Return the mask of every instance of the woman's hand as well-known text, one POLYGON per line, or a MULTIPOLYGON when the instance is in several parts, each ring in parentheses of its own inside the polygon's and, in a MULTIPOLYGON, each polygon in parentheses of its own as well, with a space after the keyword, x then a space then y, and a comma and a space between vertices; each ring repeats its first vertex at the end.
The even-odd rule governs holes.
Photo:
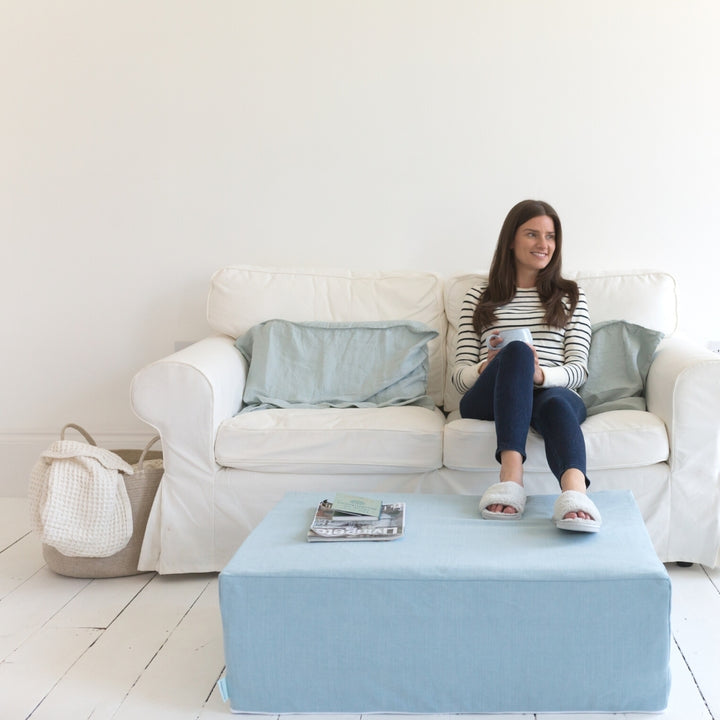
POLYGON ((491 335, 489 340, 487 358, 480 365, 478 369, 478 375, 482 373, 487 366, 495 357, 500 351, 493 348, 502 342, 502 336, 498 333, 495 334, 491 335))
MULTIPOLYGON (((490 336, 488 343, 488 350, 487 359, 481 365, 477 374, 481 374, 485 368, 497 355, 501 351, 493 348, 502 343, 502 333, 495 333, 490 336)), ((535 364, 533 379, 534 385, 542 385, 544 381, 544 372, 539 363, 539 358, 536 350, 532 344, 526 343, 531 349, 533 353, 535 364)))
POLYGON ((535 368, 533 378, 533 383, 538 386, 543 384, 544 380, 544 372, 541 367, 539 363, 539 358, 536 349, 531 344, 530 346, 533 352, 535 363, 535 368))
POLYGON ((498 345, 502 344, 503 340, 501 333, 496 332, 489 337, 488 344, 488 363, 499 353, 499 349, 495 349, 498 345))

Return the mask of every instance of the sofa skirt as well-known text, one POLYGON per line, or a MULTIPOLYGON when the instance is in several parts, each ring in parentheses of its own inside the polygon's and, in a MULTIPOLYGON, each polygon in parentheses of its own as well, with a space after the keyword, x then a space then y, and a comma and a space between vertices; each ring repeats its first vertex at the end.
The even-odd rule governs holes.
MULTIPOLYGON (((270 473, 224 468, 218 469, 213 482, 186 487, 183 478, 175 479, 167 468, 151 512, 140 558, 139 569, 170 573, 208 572, 221 570, 249 534, 289 490, 325 493, 330 497, 339 490, 371 495, 425 493, 473 495, 479 498, 488 486, 497 481, 497 471, 467 472, 445 468, 421 473, 309 474, 270 473), (196 502, 187 502, 188 494, 196 495, 196 502)), ((632 489, 657 553, 663 562, 671 558, 672 549, 669 544, 670 508, 669 468, 665 462, 651 466, 631 469, 597 471, 591 478, 591 491, 632 489)), ((526 472, 525 484, 530 494, 550 494, 559 492, 558 485, 550 472, 526 472)))

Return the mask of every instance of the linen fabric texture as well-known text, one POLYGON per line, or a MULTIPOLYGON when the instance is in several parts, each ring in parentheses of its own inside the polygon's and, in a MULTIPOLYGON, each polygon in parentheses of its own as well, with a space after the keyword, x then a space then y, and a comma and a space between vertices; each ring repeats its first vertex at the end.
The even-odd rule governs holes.
POLYGON ((324 493, 287 493, 242 545, 218 578, 230 704, 234 712, 291 713, 406 713, 659 712, 667 706, 669 682, 671 583, 653 548, 631 491, 592 493, 605 522, 601 533, 572 539, 553 526, 552 515, 556 495, 529 495, 522 522, 511 524, 479 519, 477 495, 406 493, 383 493, 383 502, 406 501, 407 531, 402 539, 390 542, 307 543, 307 528, 324 493), (502 628, 503 642, 488 642, 488 632, 502 628), (583 642, 568 641, 575 628, 582 628, 583 642))
POLYGON ((237 339, 235 345, 249 363, 248 377, 243 396, 244 410, 276 408, 311 408, 383 407, 413 404, 433 409, 434 403, 427 394, 429 362, 427 343, 439 334, 418 321, 324 322, 293 322, 274 318, 254 326, 244 335, 237 339))
POLYGON ((656 349, 665 334, 625 321, 609 321, 594 325, 588 363, 589 375, 585 384, 579 389, 579 393, 586 405, 589 416, 611 410, 646 410, 645 393, 645 383, 656 349))
POLYGON ((107 557, 121 550, 128 544, 133 532, 132 510, 122 473, 133 475, 133 468, 115 453, 86 443, 72 440, 59 440, 50 445, 33 467, 29 484, 30 525, 40 536, 43 542, 55 548, 65 555, 77 557, 107 557))

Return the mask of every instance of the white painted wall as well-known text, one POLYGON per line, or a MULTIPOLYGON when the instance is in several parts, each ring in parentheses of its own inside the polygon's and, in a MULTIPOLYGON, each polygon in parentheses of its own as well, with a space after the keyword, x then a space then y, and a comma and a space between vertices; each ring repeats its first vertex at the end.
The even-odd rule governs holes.
POLYGON ((554 203, 565 224, 565 269, 662 268, 679 279, 681 327, 705 340, 720 338, 713 269, 720 265, 719 136, 720 4, 713 0, 184 0, 0 0, 0 200, 2 351, 0 415, 0 494, 23 494, 30 464, 66 421, 79 422, 105 442, 137 445, 149 431, 129 410, 128 385, 137 368, 172 351, 175 342, 205 336, 204 304, 210 273, 230 263, 431 270, 444 274, 486 268, 502 220, 512 203, 529 196, 554 203))

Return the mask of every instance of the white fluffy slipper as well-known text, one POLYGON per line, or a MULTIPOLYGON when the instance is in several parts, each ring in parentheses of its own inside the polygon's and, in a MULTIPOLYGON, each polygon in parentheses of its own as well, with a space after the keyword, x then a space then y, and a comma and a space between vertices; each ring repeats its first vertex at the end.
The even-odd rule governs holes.
POLYGON ((564 491, 557 499, 554 505, 553 519, 557 527, 561 529, 580 532, 596 532, 601 528, 602 520, 599 512, 593 501, 584 493, 576 491, 564 491), (564 518, 568 513, 582 511, 588 513, 594 519, 570 518, 564 518))
POLYGON ((516 520, 520 519, 524 511, 526 502, 526 493, 525 488, 517 483, 510 481, 505 482, 500 482, 492 485, 486 490, 481 499, 479 504, 481 515, 484 519, 511 520, 516 520), (489 505, 499 504, 512 507, 517 511, 514 513, 492 512, 487 509, 489 505))

